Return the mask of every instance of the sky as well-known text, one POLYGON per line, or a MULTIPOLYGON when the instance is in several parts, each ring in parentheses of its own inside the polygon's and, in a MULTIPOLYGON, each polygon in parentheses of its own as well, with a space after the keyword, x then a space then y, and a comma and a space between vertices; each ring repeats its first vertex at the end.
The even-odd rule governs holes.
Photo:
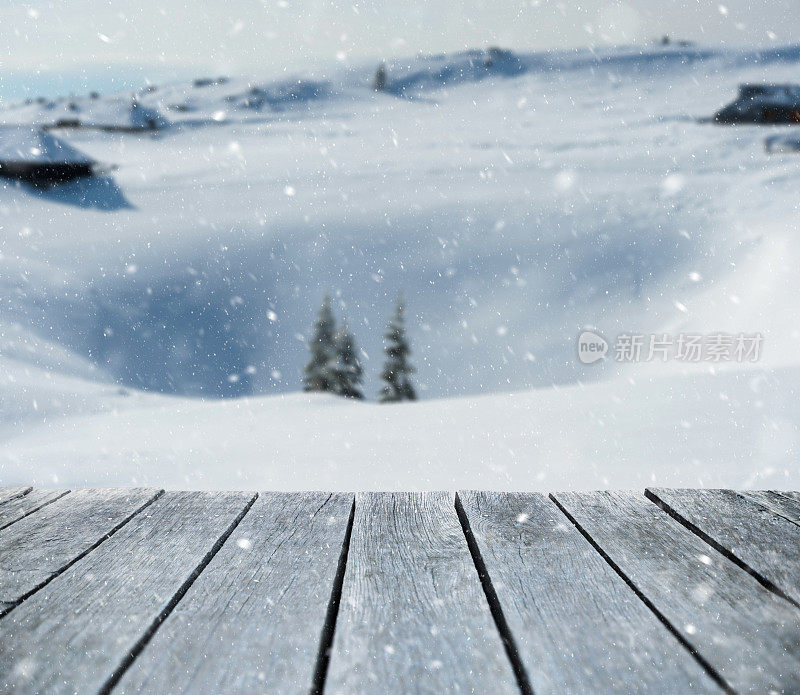
POLYGON ((700 0, 629 0, 585 0, 579 3, 565 0, 229 0, 140 0, 134 4, 128 0, 0 0, 0 99, 139 86, 145 82, 218 73, 265 76, 307 70, 324 65, 493 45, 526 51, 592 45, 646 43, 663 34, 707 44, 761 45, 794 43, 800 35, 800 13, 792 10, 796 0, 700 0))

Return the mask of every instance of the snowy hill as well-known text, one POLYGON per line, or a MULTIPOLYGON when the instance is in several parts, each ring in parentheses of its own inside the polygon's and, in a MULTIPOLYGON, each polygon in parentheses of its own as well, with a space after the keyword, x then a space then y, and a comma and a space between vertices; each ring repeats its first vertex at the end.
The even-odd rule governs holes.
POLYGON ((65 118, 80 125, 52 131, 94 160, 116 166, 113 174, 40 191, 7 181, 0 186, 0 437, 0 482, 28 482, 34 460, 38 485, 57 476, 60 484, 139 481, 184 486, 279 485, 275 466, 291 466, 299 487, 404 487, 458 485, 552 489, 577 483, 555 461, 584 472, 585 487, 698 484, 796 486, 798 340, 795 301, 798 291, 797 179, 800 157, 764 152, 764 138, 792 128, 720 127, 700 122, 735 97, 741 83, 790 83, 796 79, 800 48, 761 51, 691 48, 560 52, 522 55, 496 50, 388 61, 388 91, 372 92, 373 64, 273 82, 237 77, 202 79, 127 93, 35 101, 0 110, 0 123, 50 126, 65 118), (393 408, 282 394, 298 391, 310 324, 324 292, 331 291, 366 354, 367 394, 377 393, 383 329, 399 290, 406 295, 419 390, 428 403, 393 408), (764 354, 757 366, 724 369, 708 365, 581 363, 576 358, 576 337, 586 327, 604 334, 697 331, 761 332, 764 354), (109 132, 101 127, 130 124, 132 103, 161 119, 151 132, 109 132), (363 472, 385 442, 391 477, 363 472), (242 482, 229 480, 228 457, 242 461, 242 482), (218 396, 249 396, 245 400, 217 401, 218 396), (421 475, 440 459, 442 470, 421 475))
POLYGON ((22 424, 23 434, 7 438, 0 458, 3 483, 49 486, 155 485, 178 489, 379 490, 501 489, 505 490, 640 489, 652 485, 795 489, 800 478, 797 463, 799 373, 794 369, 615 381, 602 384, 543 389, 524 393, 426 401, 394 406, 347 401, 329 396, 297 394, 209 402, 88 390, 75 382, 73 412, 91 399, 105 403, 105 413, 50 418, 52 397, 38 379, 31 382, 40 395, 40 422, 22 424))
MULTIPOLYGON (((180 124, 202 125, 217 122, 260 122, 268 115, 311 104, 328 103, 339 100, 360 101, 374 81, 374 65, 357 64, 347 68, 337 67, 316 75, 298 75, 277 81, 224 76, 198 78, 187 82, 159 85, 152 84, 133 91, 108 95, 96 93, 55 97, 43 96, 7 106, 2 112, 2 122, 51 126, 64 123, 92 128, 161 129, 180 124)), ((409 98, 477 82, 495 82, 527 75, 541 75, 564 79, 585 71, 613 80, 625 76, 657 79, 702 67, 707 71, 738 70, 756 67, 768 68, 797 63, 800 58, 800 46, 760 49, 713 49, 690 46, 674 46, 643 50, 639 47, 608 49, 554 51, 543 53, 522 54, 494 47, 453 54, 426 55, 388 61, 387 94, 409 98)))

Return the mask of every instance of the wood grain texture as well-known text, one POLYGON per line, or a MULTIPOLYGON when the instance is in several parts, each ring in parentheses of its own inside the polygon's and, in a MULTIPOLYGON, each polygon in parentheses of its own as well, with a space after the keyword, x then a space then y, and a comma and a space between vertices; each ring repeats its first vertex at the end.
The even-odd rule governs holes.
POLYGON ((110 538, 15 609, 0 622, 0 691, 7 693, 97 693, 135 646, 138 640, 158 618, 184 583, 190 579, 220 538, 240 517, 253 497, 253 493, 204 493, 166 492, 110 538))
POLYGON ((765 588, 753 578, 643 496, 635 493, 594 492, 590 493, 559 493, 553 496, 566 511, 679 635, 737 691, 768 692, 800 692, 800 611, 765 588))
POLYGON ((510 663, 492 617, 455 510, 452 493, 359 493, 356 498, 355 519, 325 693, 519 693, 510 663))
POLYGON ((774 513, 796 524, 800 525, 800 499, 796 500, 784 493, 777 491, 746 491, 737 493, 744 497, 760 504, 774 513))
POLYGON ((691 654, 643 603, 551 501, 541 494, 462 492, 458 496, 536 695, 559 693, 617 693, 624 688, 625 692, 652 693, 723 692, 691 654))
POLYGON ((8 501, 22 496, 30 492, 33 488, 28 486, 29 487, 0 487, 0 506, 8 501))
POLYGON ((156 496, 160 491, 141 488, 116 488, 112 489, 89 489, 77 490, 17 522, 0 532, 0 602, 12 605, 48 581, 84 553, 88 552, 156 496))
POLYGON ((34 489, 24 495, 9 500, 0 506, 0 531, 25 517, 37 511, 48 504, 68 494, 68 490, 54 490, 34 489))
POLYGON ((694 490, 653 488, 647 490, 648 496, 707 537, 725 554, 730 554, 793 600, 800 604, 800 527, 767 509, 763 506, 730 490, 694 490))
POLYGON ((309 693, 312 685, 320 639, 353 504, 353 494, 305 493, 266 493, 261 495, 229 540, 224 545, 122 678, 114 693, 250 693, 266 689, 278 693, 309 693))

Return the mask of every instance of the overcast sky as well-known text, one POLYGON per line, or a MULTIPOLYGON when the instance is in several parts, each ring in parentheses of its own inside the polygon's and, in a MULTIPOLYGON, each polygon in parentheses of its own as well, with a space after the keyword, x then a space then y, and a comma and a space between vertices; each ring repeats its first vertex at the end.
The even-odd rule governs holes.
POLYGON ((663 34, 707 44, 783 44, 796 42, 800 36, 799 0, 698 0, 631 0, 627 3, 602 0, 279 0, 137 0, 56 0, 23 2, 0 0, 0 97, 17 98, 29 91, 102 89, 209 72, 262 75, 301 70, 311 65, 494 45, 524 50, 626 43, 643 43, 663 34))

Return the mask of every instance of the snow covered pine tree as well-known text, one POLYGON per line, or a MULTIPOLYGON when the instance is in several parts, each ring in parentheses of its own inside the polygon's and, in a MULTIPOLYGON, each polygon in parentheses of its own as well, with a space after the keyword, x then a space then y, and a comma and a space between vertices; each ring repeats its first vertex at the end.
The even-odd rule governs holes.
POLYGON ((388 325, 388 331, 385 335, 387 342, 385 347, 386 359, 380 378, 387 384, 382 388, 380 395, 380 402, 396 402, 406 400, 416 400, 416 393, 408 376, 416 371, 407 360, 410 354, 410 346, 407 339, 404 318, 404 305, 401 297, 397 304, 395 315, 388 325))
POLYGON ((373 84, 374 91, 385 91, 387 87, 388 77, 387 70, 384 62, 382 62, 377 68, 373 84))
POLYGON ((319 311, 318 318, 314 326, 313 335, 309 343, 309 349, 311 353, 311 359, 304 369, 304 392, 336 392, 335 370, 337 363, 337 354, 335 342, 335 320, 332 309, 330 296, 326 295, 319 311))
POLYGON ((337 394, 350 398, 363 399, 364 397, 359 387, 363 379, 363 369, 360 363, 354 337, 349 330, 345 321, 335 337, 335 347, 337 355, 337 359, 334 371, 335 390, 337 394))

